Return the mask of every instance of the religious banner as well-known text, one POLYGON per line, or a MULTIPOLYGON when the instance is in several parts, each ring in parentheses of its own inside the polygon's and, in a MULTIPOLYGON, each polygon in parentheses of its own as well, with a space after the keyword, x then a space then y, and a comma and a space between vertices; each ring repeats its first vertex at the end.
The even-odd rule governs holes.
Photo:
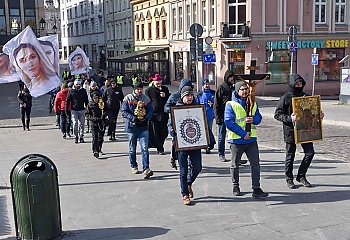
POLYGON ((84 51, 79 47, 77 47, 70 55, 69 54, 68 61, 70 68, 71 74, 74 75, 86 73, 89 71, 89 66, 90 64, 89 59, 86 55, 84 51))
POLYGON ((59 76, 60 76, 59 69, 59 45, 58 36, 56 33, 55 35, 51 35, 38 38, 39 41, 42 47, 49 59, 51 64, 52 64, 55 71, 58 75, 59 76))
POLYGON ((304 143, 318 141, 322 140, 323 136, 322 131, 321 102, 319 94, 314 96, 296 97, 292 97, 292 106, 293 112, 296 117, 296 120, 294 126, 294 135, 296 144, 300 143, 304 143))
POLYGON ((3 83, 8 83, 15 82, 20 80, 20 78, 16 72, 15 68, 14 67, 10 62, 9 56, 5 53, 0 53, 0 84, 3 83))
POLYGON ((172 120, 173 128, 176 133, 176 139, 175 143, 176 151, 182 150, 205 149, 209 146, 209 134, 208 130, 206 114, 204 105, 183 105, 181 106, 175 106, 171 108, 171 116, 172 120))
POLYGON ((33 97, 37 97, 45 94, 56 87, 60 86, 61 81, 43 48, 29 25, 23 31, 6 43, 3 47, 3 51, 9 56, 10 62, 14 67, 20 78, 28 88, 33 97))

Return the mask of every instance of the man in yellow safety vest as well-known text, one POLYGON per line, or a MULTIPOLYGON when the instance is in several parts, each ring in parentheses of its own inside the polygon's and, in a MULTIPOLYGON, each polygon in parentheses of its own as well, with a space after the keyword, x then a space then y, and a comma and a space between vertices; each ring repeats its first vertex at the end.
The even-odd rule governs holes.
POLYGON ((263 192, 260 186, 260 164, 259 151, 257 142, 256 127, 261 121, 262 117, 255 101, 252 116, 247 116, 247 106, 246 101, 249 95, 249 87, 247 83, 243 81, 240 81, 235 84, 235 90, 232 95, 232 100, 227 102, 226 105, 224 115, 224 121, 228 130, 227 137, 230 144, 231 156, 231 165, 230 169, 233 186, 233 196, 241 196, 239 184, 239 167, 242 154, 245 153, 250 163, 253 194, 251 195, 255 198, 263 198, 268 196, 268 193, 263 192), (247 123, 251 123, 251 132, 248 132, 244 129, 247 123))
POLYGON ((122 88, 124 84, 124 80, 123 77, 119 72, 116 77, 116 81, 117 85, 121 86, 122 88))

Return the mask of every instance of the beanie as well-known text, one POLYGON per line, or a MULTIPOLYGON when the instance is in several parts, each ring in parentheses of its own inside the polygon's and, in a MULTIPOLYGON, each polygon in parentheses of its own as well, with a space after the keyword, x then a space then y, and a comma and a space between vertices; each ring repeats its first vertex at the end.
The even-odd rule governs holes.
POLYGON ((67 82, 63 82, 61 86, 62 89, 64 89, 68 87, 68 86, 67 82))
POLYGON ((190 94, 193 95, 193 91, 192 87, 188 86, 184 86, 181 90, 181 99, 185 96, 190 94))
POLYGON ((68 85, 69 88, 72 88, 73 86, 73 82, 69 82, 68 85))
POLYGON ((203 79, 202 82, 202 86, 206 85, 205 84, 205 83, 209 83, 209 79, 203 79))
POLYGON ((134 90, 136 88, 143 88, 143 84, 140 82, 136 82, 134 86, 134 90))
POLYGON ((91 81, 90 86, 90 87, 97 86, 96 82, 95 81, 91 81))
POLYGON ((81 84, 81 80, 79 79, 75 79, 74 84, 75 85, 79 84, 80 86, 81 84))
POLYGON ((248 84, 244 81, 239 81, 237 82, 236 82, 234 86, 235 86, 235 91, 238 92, 240 88, 244 85, 246 85, 248 84))

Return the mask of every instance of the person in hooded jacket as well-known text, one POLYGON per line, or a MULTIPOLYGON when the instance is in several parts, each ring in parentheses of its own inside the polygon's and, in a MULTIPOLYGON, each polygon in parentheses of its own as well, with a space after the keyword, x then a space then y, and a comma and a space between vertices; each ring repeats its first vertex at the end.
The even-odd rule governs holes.
MULTIPOLYGON (((193 85, 191 81, 187 79, 182 79, 179 85, 179 90, 176 92, 171 94, 166 103, 164 107, 164 112, 168 114, 170 114, 172 105, 173 106, 175 106, 180 99, 181 95, 181 91, 183 87, 188 86, 192 88, 193 90, 193 85)), ((178 156, 176 151, 175 148, 175 143, 173 138, 172 142, 171 157, 171 167, 177 169, 176 162, 177 159, 178 161, 178 156)))
POLYGON ((70 131, 70 121, 71 116, 70 111, 71 113, 71 107, 67 108, 68 112, 65 111, 65 106, 66 100, 69 90, 67 82, 63 82, 61 88, 61 90, 57 93, 54 104, 54 109, 55 113, 59 112, 60 114, 60 129, 63 135, 63 138, 66 139, 67 135, 71 138, 70 131))
MULTIPOLYGON (((180 181, 181 191, 183 198, 183 203, 186 205, 190 205, 191 201, 190 199, 194 197, 193 188, 192 190, 192 185, 201 171, 202 169, 202 158, 200 149, 195 149, 193 150, 184 150, 178 151, 178 158, 180 170, 180 181), (189 163, 192 166, 189 170, 189 163)), ((184 86, 180 92, 180 98, 176 106, 187 105, 194 105, 195 101, 192 86, 184 86)), ((169 118, 168 127, 169 134, 175 139, 177 134, 175 131, 172 123, 171 118, 169 118)))
MULTIPOLYGON (((278 104, 276 108, 274 118, 279 121, 283 123, 283 128, 284 140, 286 145, 285 171, 287 186, 292 189, 295 189, 296 187, 293 180, 293 165, 295 157, 296 147, 294 136, 294 124, 297 120, 297 119, 293 112, 292 107, 292 98, 297 97, 308 96, 303 90, 306 84, 305 80, 298 74, 291 74, 289 81, 289 91, 283 95, 280 99, 278 104)), ((296 180, 301 183, 306 187, 311 187, 310 182, 306 178, 306 174, 309 167, 314 156, 314 151, 313 142, 300 144, 304 152, 304 156, 297 173, 296 180)), ((321 116, 323 119, 323 112, 321 116)))
POLYGON ((235 90, 231 101, 228 101, 225 108, 224 119, 225 124, 228 130, 228 142, 230 143, 231 155, 231 165, 230 169, 233 188, 233 196, 241 196, 241 193, 239 185, 239 167, 242 155, 246 154, 250 164, 251 170, 252 187, 253 191, 252 196, 255 198, 263 198, 268 196, 268 193, 263 192, 260 186, 260 163, 259 151, 257 141, 256 126, 261 123, 262 118, 258 106, 255 101, 253 108, 252 116, 248 117, 247 114, 247 106, 246 102, 249 95, 249 87, 247 83, 242 81, 240 81, 235 84, 235 90), (247 123, 252 124, 251 128, 251 132, 246 132, 245 127, 247 123))
POLYGON ((110 136, 109 140, 111 141, 115 141, 116 139, 115 135, 117 118, 119 113, 121 103, 123 100, 124 96, 121 85, 117 85, 115 80, 111 80, 110 85, 103 94, 102 99, 107 103, 108 107, 108 112, 109 124, 108 131, 107 135, 110 136))
POLYGON ((211 89, 210 90, 209 80, 207 79, 203 79, 202 84, 202 91, 198 93, 196 101, 197 104, 201 104, 205 105, 207 122, 208 126, 209 134, 209 138, 210 142, 208 148, 206 149, 206 153, 210 155, 210 151, 214 148, 215 143, 215 138, 212 132, 212 129, 214 117, 214 108, 215 91, 211 89))
POLYGON ((89 103, 86 109, 86 117, 90 122, 91 126, 92 140, 92 149, 94 157, 98 158, 100 153, 102 153, 103 138, 104 136, 106 125, 106 120, 108 113, 108 107, 101 97, 101 95, 95 92, 93 92, 91 98, 92 99, 89 103))
POLYGON ((30 117, 32 105, 32 97, 29 90, 26 85, 24 85, 22 90, 19 91, 17 97, 17 98, 19 102, 21 113, 21 119, 23 127, 23 131, 24 130, 28 129, 26 130, 30 131, 29 125, 30 121, 30 117), (26 119, 25 121, 25 117, 26 115, 26 119))

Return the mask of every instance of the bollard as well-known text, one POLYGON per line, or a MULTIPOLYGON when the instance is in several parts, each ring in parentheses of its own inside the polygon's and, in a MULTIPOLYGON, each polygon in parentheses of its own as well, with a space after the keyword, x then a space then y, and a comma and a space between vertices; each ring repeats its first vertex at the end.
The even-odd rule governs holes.
POLYGON ((16 235, 18 239, 29 240, 40 239, 50 239, 59 236, 62 232, 61 216, 58 183, 58 175, 57 168, 51 160, 45 156, 38 154, 31 154, 23 157, 17 162, 11 171, 10 176, 12 197, 14 213, 14 218, 16 230, 16 235))

